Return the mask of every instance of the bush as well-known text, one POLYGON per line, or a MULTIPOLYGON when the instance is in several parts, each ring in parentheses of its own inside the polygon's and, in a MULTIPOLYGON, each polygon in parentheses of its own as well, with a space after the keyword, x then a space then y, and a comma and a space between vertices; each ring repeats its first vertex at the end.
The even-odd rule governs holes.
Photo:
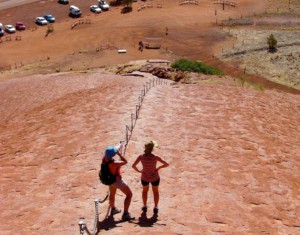
POLYGON ((121 11, 122 14, 126 14, 127 13, 132 12, 132 7, 130 6, 125 6, 127 7, 123 7, 121 11))
POLYGON ((54 31, 54 28, 52 24, 49 24, 47 27, 47 33, 50 33, 54 31))
POLYGON ((176 61, 170 66, 173 68, 175 68, 181 71, 185 71, 192 72, 201 73, 211 75, 224 75, 223 72, 216 68, 205 64, 201 62, 196 61, 192 61, 185 59, 181 59, 176 61))
POLYGON ((272 33, 267 39, 267 41, 269 48, 270 51, 275 51, 276 49, 277 41, 272 33))

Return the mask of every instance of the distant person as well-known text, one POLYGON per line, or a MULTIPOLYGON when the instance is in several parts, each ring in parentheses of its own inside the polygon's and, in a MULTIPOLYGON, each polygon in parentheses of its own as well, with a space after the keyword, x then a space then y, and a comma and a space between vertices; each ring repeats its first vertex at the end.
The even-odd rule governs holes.
POLYGON ((132 192, 128 185, 127 184, 123 179, 121 175, 121 171, 120 170, 123 165, 127 164, 127 161, 118 150, 118 148, 114 146, 108 146, 105 151, 104 158, 103 156, 102 162, 108 164, 109 170, 112 175, 115 176, 115 182, 109 185, 109 189, 110 193, 109 197, 109 201, 111 209, 111 215, 113 215, 122 212, 115 205, 115 197, 117 189, 121 190, 125 195, 126 196, 124 202, 124 209, 122 217, 123 220, 128 220, 135 219, 130 215, 129 211, 129 207, 131 202, 132 196, 132 192), (116 154, 117 155, 121 158, 119 160, 113 159, 113 158, 116 154))
POLYGON ((142 41, 139 41, 139 49, 142 53, 144 46, 144 45, 142 41))
POLYGON ((141 181, 143 188, 142 195, 143 205, 142 210, 143 212, 147 212, 147 203, 149 187, 149 182, 150 184, 151 182, 154 199, 154 208, 153 210, 154 214, 158 214, 159 193, 159 187, 160 181, 159 170, 161 169, 169 166, 169 164, 163 160, 158 156, 154 155, 152 152, 156 144, 153 140, 145 144, 144 154, 138 156, 138 157, 132 166, 134 170, 140 173, 141 173, 141 181), (140 171, 137 167, 137 166, 141 161, 142 167, 140 171), (157 167, 157 163, 161 163, 161 165, 157 167))

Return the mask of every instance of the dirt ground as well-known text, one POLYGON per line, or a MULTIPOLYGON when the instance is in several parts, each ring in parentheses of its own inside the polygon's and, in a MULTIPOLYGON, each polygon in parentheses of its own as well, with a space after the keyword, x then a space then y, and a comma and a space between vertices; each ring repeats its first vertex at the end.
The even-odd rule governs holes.
MULTIPOLYGON (((211 1, 203 1, 198 5, 179 6, 177 1, 146 1, 154 5, 163 2, 163 8, 152 7, 137 11, 142 2, 133 3, 133 13, 121 14, 121 7, 114 7, 109 11, 96 16, 88 12, 88 6, 95 2, 74 0, 73 4, 82 7, 84 18, 71 20, 66 13, 67 7, 52 1, 43 1, 1 11, 0 20, 3 24, 21 19, 31 28, 12 36, 13 41, 7 41, 5 36, 0 44, 0 64, 3 69, 0 76, 0 202, 0 235, 79 234, 78 221, 85 220, 88 231, 93 232, 95 217, 94 199, 104 199, 108 188, 98 182, 99 165, 106 146, 118 143, 126 137, 125 132, 146 85, 154 84, 145 96, 126 151, 129 164, 122 169, 123 176, 134 192, 130 212, 137 218, 131 222, 122 222, 119 215, 104 221, 108 206, 107 201, 99 206, 99 234, 222 234, 226 235, 255 234, 300 234, 300 169, 299 154, 300 100, 296 90, 264 80, 258 76, 248 76, 251 80, 282 90, 244 88, 231 76, 216 77, 200 75, 189 84, 177 83, 167 80, 157 83, 157 78, 148 73, 141 73, 137 76, 123 76, 113 73, 115 66, 140 59, 167 59, 171 61, 181 57, 201 60, 220 67, 237 78, 244 73, 238 69, 238 64, 219 60, 216 55, 221 52, 223 42, 229 44, 236 39, 227 37, 221 31, 220 26, 216 27, 216 9, 218 19, 239 18, 241 13, 245 15, 265 10, 270 1, 240 0, 237 8, 227 8, 224 12, 221 5, 216 5, 211 1), (152 212, 153 196, 149 194, 149 211, 146 216, 141 215, 141 192, 140 175, 131 170, 131 164, 142 151, 144 143, 153 139, 160 143, 154 152, 170 163, 170 167, 160 171, 161 179, 159 213, 156 219, 152 212), (34 27, 34 17, 45 13, 45 9, 57 17, 53 32, 45 37, 46 27, 34 27), (162 49, 138 51, 138 42, 146 37, 162 37, 162 49), (117 48, 126 48, 127 54, 117 54, 117 48), (71 25, 80 19, 84 21, 71 30, 71 25), (14 39, 16 35, 22 37, 21 42, 14 39), (96 50, 102 46, 108 49, 96 50)), ((117 192, 116 205, 122 209, 123 195, 117 192)))
MULTIPOLYGON (((231 48, 224 49, 223 53, 220 56, 221 60, 238 61, 240 70, 245 69, 248 73, 255 74, 264 74, 264 77, 270 80, 284 85, 293 87, 300 90, 300 70, 299 66, 300 62, 300 30, 287 30, 269 29, 267 30, 263 28, 259 29, 260 28, 237 29, 223 29, 232 36, 236 38, 236 41, 231 48), (270 34, 274 35, 278 43, 276 52, 270 53, 266 41, 270 34)), ((300 20, 299 25, 300 27, 300 20)))
MULTIPOLYGON (((254 11, 258 14, 270 8, 267 1, 240 1, 236 7, 226 6, 223 12, 222 5, 216 4, 212 1, 202 1, 197 5, 190 4, 179 6, 178 1, 156 0, 145 2, 139 1, 133 4, 133 11, 127 14, 121 14, 121 7, 111 7, 110 11, 95 15, 89 11, 89 6, 96 2, 92 0, 86 1, 73 0, 72 4, 79 6, 83 12, 82 19, 73 19, 68 16, 68 5, 62 5, 54 1, 41 1, 1 11, 0 20, 3 24, 13 23, 21 20, 28 26, 28 30, 11 35, 10 39, 2 38, 0 57, 6 59, 0 60, 1 74, 1 79, 18 76, 17 73, 28 74, 35 72, 44 73, 62 71, 79 70, 123 63, 138 59, 159 58, 173 60, 183 57, 200 60, 218 67, 227 73, 238 77, 244 76, 242 71, 233 63, 223 62, 218 59, 216 55, 220 54, 221 48, 230 43, 232 39, 226 37, 219 31, 220 27, 215 24, 230 18, 238 18, 242 15, 252 15, 254 11), (54 32, 45 37, 47 27, 36 26, 34 22, 36 16, 42 15, 47 12, 51 13, 56 17, 57 21, 54 25, 54 32), (148 38, 161 38, 161 50, 145 50, 141 53, 138 49, 138 41, 148 38), (140 11, 136 10, 143 4, 152 4, 154 8, 146 8, 140 11), (117 54, 119 48, 128 50, 126 54, 117 54), (80 21, 84 24, 77 25, 72 31, 72 24, 80 21), (20 41, 15 40, 15 36, 22 36, 20 41), (163 8, 156 8, 159 3, 163 4, 163 8)), ((288 88, 267 81, 257 74, 248 76, 249 80, 271 88, 287 90, 288 88)))

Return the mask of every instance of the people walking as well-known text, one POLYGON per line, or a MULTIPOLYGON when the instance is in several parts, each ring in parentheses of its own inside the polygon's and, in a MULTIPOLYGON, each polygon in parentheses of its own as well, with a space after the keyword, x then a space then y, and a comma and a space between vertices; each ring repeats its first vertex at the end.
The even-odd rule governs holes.
POLYGON ((159 193, 159 189, 160 179, 159 170, 169 166, 169 164, 161 158, 157 156, 152 153, 156 144, 154 141, 147 142, 145 145, 144 153, 138 156, 138 157, 135 161, 132 166, 135 171, 141 173, 141 183, 143 188, 142 193, 143 206, 142 208, 143 212, 147 212, 147 202, 148 198, 149 184, 151 183, 154 199, 154 206, 153 210, 154 214, 158 214, 159 193), (140 169, 136 166, 141 162, 142 168, 140 169), (161 164, 158 166, 159 162, 161 164))

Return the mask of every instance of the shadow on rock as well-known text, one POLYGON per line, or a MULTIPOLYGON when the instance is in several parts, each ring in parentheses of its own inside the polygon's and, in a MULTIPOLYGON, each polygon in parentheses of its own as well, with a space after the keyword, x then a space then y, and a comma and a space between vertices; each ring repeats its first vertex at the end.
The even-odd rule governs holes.
POLYGON ((113 216, 114 215, 110 215, 110 216, 103 220, 104 221, 99 221, 98 224, 97 234, 102 230, 108 230, 112 229, 116 227, 122 227, 119 225, 118 224, 126 222, 130 222, 132 221, 124 220, 115 220, 113 216))
MULTIPOLYGON (((148 218, 146 212, 143 212, 139 218, 137 223, 135 223, 142 227, 151 227, 155 224, 157 224, 158 218, 158 214, 153 214, 153 216, 148 218)), ((167 225, 165 224, 158 224, 161 225, 167 225)))

